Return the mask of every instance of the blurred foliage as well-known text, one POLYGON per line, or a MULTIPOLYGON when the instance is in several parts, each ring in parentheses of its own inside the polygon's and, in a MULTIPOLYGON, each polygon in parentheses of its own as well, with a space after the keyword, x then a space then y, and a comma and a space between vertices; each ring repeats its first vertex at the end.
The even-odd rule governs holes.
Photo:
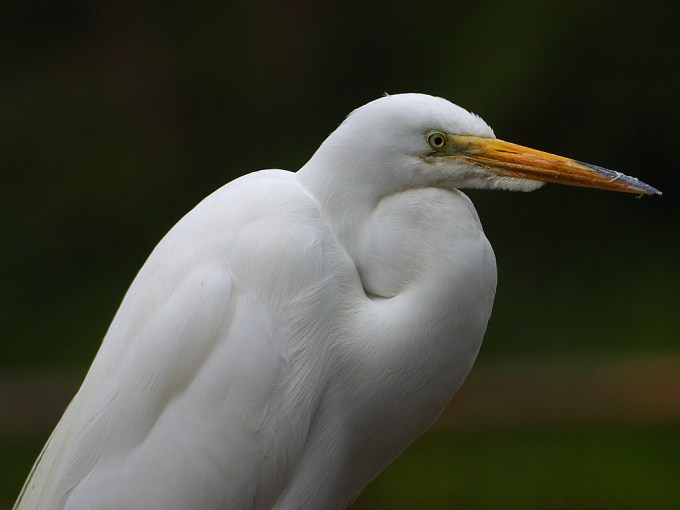
POLYGON ((677 450, 667 448, 669 444, 679 444, 680 432, 677 428, 651 427, 638 428, 625 426, 596 429, 585 427, 556 427, 551 429, 503 430, 484 430, 473 433, 456 434, 431 432, 425 435, 366 490, 353 507, 357 510, 367 509, 380 510, 464 508, 468 510, 509 510, 535 508, 545 510, 599 509, 608 508, 671 510, 680 507, 680 487, 677 483, 677 475, 680 471, 680 457, 677 450))
MULTIPOLYGON (((630 196, 552 186, 531 194, 471 192, 499 261, 499 291, 482 356, 643 352, 678 348, 680 289, 678 263, 678 176, 675 149, 680 132, 680 33, 676 28, 680 4, 669 2, 418 2, 319 2, 286 0, 279 2, 167 2, 30 0, 4 2, 0 8, 0 152, 1 163, 0 218, 2 285, 0 289, 0 367, 67 365, 85 371, 133 275, 161 236, 201 198, 238 175, 266 167, 297 169, 349 111, 385 92, 417 91, 441 95, 483 116, 501 138, 609 167, 637 176, 664 191, 663 198, 636 200, 630 196)), ((510 455, 520 454, 523 442, 501 445, 510 455)), ((633 459, 643 456, 644 442, 631 453, 633 459)), ((580 448, 599 442, 598 435, 587 438, 580 448)), ((475 455, 469 449, 455 469, 475 455)))

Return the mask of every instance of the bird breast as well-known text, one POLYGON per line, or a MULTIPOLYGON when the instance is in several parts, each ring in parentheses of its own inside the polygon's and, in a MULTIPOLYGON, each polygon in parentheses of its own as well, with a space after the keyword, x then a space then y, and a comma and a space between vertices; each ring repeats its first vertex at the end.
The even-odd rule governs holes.
MULTIPOLYGON (((490 247, 484 235, 477 214, 468 198, 460 191, 435 188, 409 189, 382 199, 363 224, 358 239, 354 259, 367 294, 378 297, 393 297, 407 290, 428 289, 432 292, 440 291, 446 294, 451 291, 453 286, 462 282, 451 282, 450 277, 459 278, 461 272, 470 274, 464 252, 472 248, 490 252, 490 247), (434 286, 428 286, 433 280, 440 283, 434 286)), ((477 257, 471 263, 478 264, 477 257)), ((495 261, 493 269, 495 277, 495 261)))

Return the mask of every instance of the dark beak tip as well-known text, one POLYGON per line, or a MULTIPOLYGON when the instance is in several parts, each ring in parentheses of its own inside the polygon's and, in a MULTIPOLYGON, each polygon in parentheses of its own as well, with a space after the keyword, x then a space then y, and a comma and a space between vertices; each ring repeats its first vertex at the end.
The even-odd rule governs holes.
POLYGON ((632 193, 639 192, 644 195, 662 196, 662 192, 656 188, 643 182, 636 178, 621 173, 588 163, 577 161, 580 164, 587 167, 601 175, 608 178, 612 181, 621 181, 628 184, 632 193))
POLYGON ((656 196, 659 197, 663 195, 663 192, 652 186, 642 182, 639 182, 638 186, 644 195, 656 196))

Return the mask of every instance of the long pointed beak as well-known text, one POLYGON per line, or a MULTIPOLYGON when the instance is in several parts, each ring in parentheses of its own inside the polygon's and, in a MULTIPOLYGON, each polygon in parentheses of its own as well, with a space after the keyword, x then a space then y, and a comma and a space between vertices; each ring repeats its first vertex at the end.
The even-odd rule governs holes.
POLYGON ((449 147, 447 151, 451 156, 462 157, 475 164, 484 166, 500 176, 514 177, 561 184, 645 195, 662 195, 661 191, 637 179, 618 172, 575 160, 496 139, 462 135, 449 135, 449 147))

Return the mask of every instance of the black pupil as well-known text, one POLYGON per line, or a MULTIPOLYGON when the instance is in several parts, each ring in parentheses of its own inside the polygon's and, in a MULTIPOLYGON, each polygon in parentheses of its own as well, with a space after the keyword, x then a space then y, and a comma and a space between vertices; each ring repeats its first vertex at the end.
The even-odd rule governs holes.
POLYGON ((443 138, 440 136, 435 136, 433 139, 433 144, 436 146, 441 146, 443 143, 443 138))

